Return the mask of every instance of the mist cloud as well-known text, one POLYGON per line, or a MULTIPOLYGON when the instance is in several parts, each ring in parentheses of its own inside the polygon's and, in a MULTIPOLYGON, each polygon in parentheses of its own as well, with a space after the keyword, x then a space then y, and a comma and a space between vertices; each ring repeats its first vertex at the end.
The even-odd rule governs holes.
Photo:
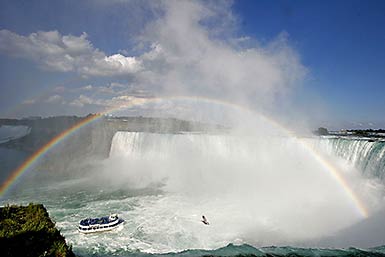
POLYGON ((138 78, 141 83, 157 88, 161 87, 162 91, 171 94, 190 94, 221 98, 237 102, 246 100, 260 106, 268 103, 278 94, 285 94, 299 83, 305 74, 305 69, 300 62, 297 54, 287 43, 288 34, 282 33, 273 41, 264 46, 255 44, 251 47, 243 47, 244 41, 249 39, 237 40, 231 36, 235 23, 228 5, 219 3, 219 6, 204 5, 200 2, 180 1, 166 1, 164 5, 164 16, 149 24, 140 38, 141 42, 150 46, 150 50, 140 57, 145 68, 138 74, 138 78))

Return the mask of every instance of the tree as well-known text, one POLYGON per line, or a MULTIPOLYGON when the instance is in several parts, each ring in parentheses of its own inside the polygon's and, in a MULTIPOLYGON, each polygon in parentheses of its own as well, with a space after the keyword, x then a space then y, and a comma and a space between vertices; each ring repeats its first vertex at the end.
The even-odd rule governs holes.
POLYGON ((329 135, 328 129, 323 127, 319 127, 315 132, 314 130, 314 134, 319 135, 329 135))

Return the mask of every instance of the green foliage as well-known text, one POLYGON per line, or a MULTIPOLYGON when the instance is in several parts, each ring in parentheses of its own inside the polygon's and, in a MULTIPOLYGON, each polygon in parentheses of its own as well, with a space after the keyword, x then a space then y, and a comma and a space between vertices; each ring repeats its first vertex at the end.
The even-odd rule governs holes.
POLYGON ((354 133, 355 135, 360 136, 368 136, 369 134, 369 132, 365 130, 355 130, 354 133))
POLYGON ((319 135, 329 135, 328 129, 323 127, 318 128, 315 132, 314 130, 314 134, 319 135))
POLYGON ((7 206, 0 208, 0 251, 3 256, 58 256, 56 257, 74 256, 71 247, 67 246, 64 238, 55 227, 43 205, 39 204, 30 204, 27 206, 7 206))

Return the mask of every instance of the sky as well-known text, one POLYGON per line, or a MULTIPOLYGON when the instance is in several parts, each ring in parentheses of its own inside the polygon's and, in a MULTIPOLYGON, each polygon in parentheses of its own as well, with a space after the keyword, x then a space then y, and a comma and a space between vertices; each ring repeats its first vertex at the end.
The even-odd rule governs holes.
MULTIPOLYGON (((15 117, 69 115, 85 115, 92 112, 100 112, 121 106, 135 106, 128 114, 135 115, 149 112, 146 101, 155 97, 164 98, 176 96, 184 96, 215 99, 256 110, 283 122, 303 122, 312 127, 325 126, 331 128, 385 128, 385 47, 385 1, 253 1, 249 0, 229 1, 143 1, 127 0, 11 1, 0 1, 0 117, 15 117)), ((151 109, 151 115, 169 110, 183 112, 184 108, 165 102, 151 109)))

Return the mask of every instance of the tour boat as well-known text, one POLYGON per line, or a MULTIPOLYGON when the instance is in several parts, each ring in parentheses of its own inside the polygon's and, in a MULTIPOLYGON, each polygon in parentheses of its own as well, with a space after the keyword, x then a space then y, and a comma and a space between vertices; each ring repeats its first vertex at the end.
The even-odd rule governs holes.
POLYGON ((81 220, 78 228, 79 232, 84 233, 103 232, 112 230, 118 227, 123 223, 124 223, 124 220, 119 218, 117 214, 111 214, 111 215, 107 217, 95 218, 89 218, 81 220))

